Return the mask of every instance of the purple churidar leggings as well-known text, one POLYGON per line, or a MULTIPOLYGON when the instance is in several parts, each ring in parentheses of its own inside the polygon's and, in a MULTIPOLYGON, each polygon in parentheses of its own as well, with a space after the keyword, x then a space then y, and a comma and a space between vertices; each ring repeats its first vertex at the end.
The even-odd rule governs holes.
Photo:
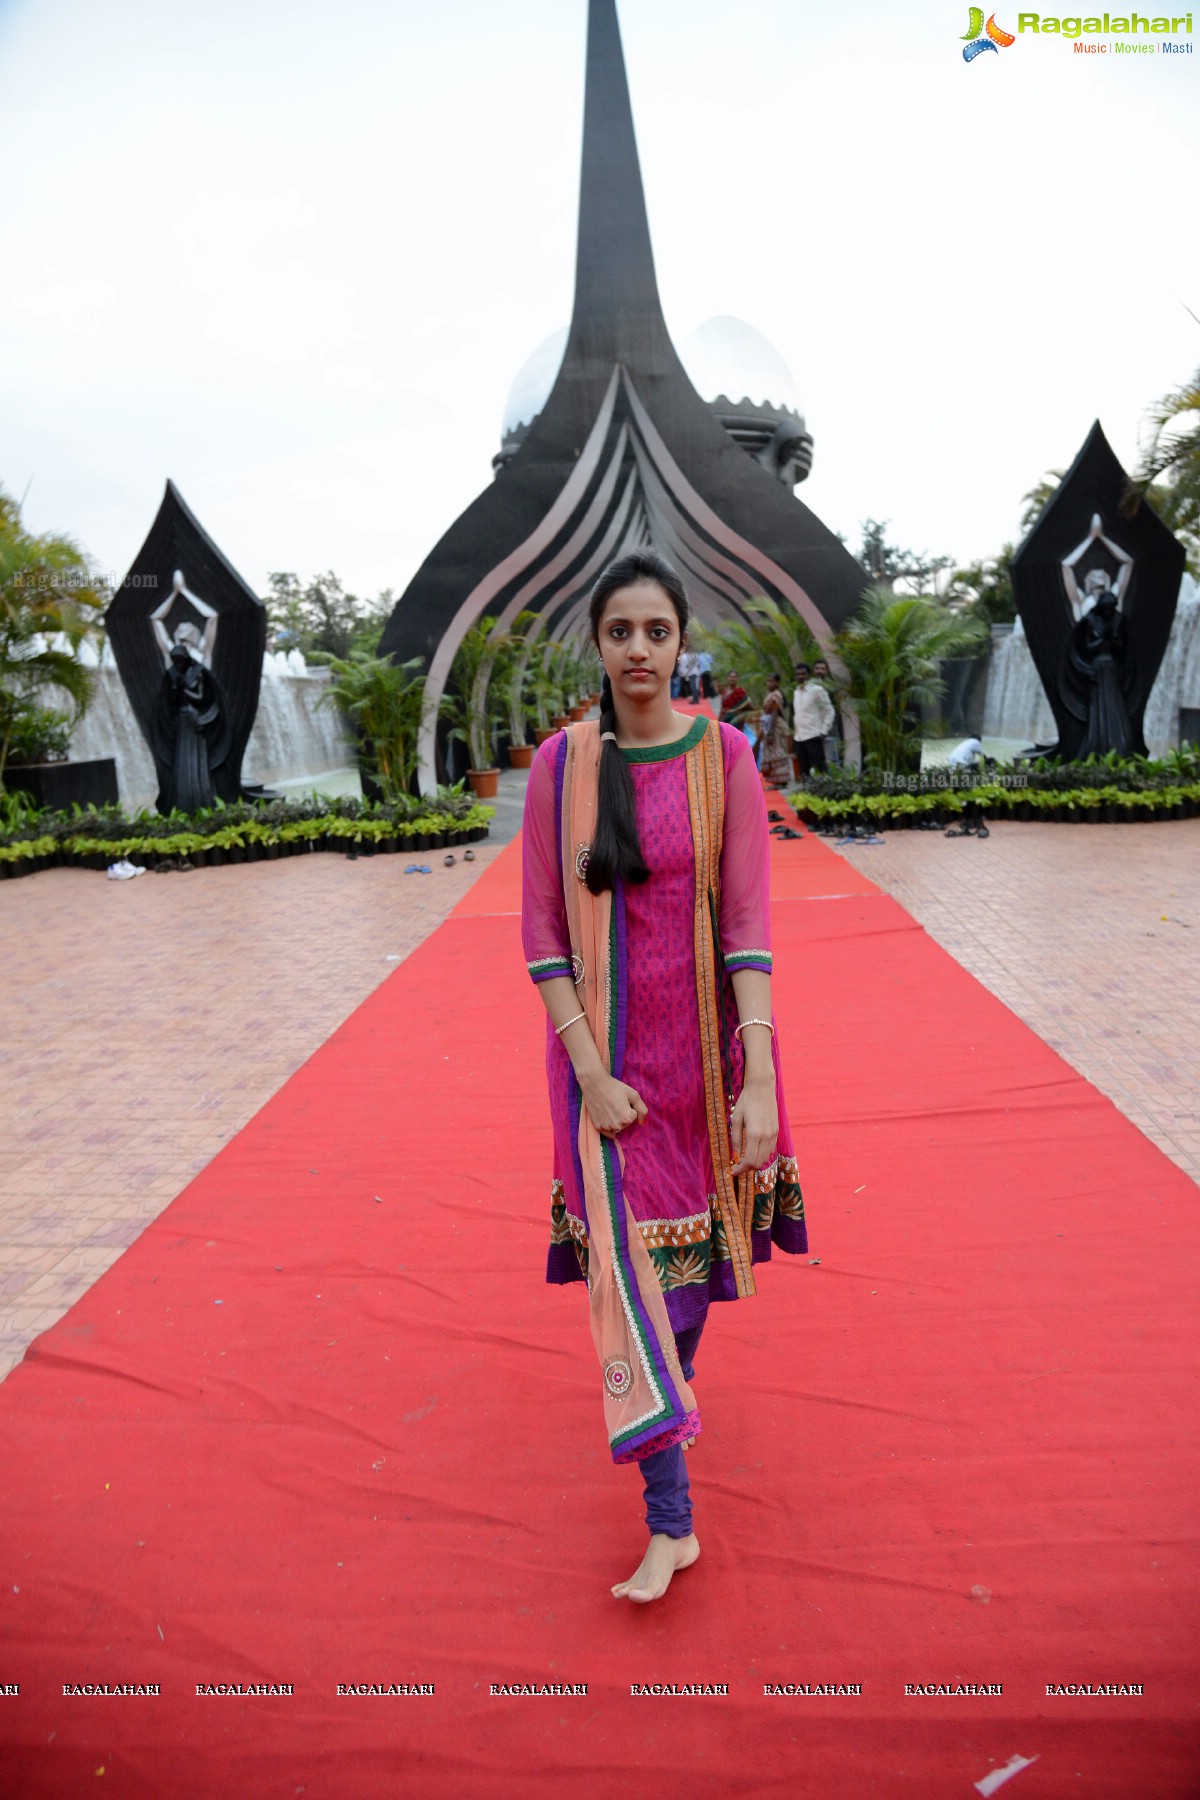
MULTIPOLYGON (((650 1534, 664 1534, 676 1538, 689 1537, 693 1528, 686 1455, 681 1445, 677 1444, 639 1460, 644 1483, 647 1523, 650 1534)), ((694 1372, 694 1358, 703 1327, 703 1323, 674 1334, 683 1377, 690 1385, 694 1372)))

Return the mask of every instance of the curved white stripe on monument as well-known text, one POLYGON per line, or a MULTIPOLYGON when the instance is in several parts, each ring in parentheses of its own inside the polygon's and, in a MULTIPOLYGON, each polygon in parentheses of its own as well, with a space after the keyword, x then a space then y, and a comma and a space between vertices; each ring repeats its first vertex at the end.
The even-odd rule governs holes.
POLYGON ((806 591, 769 557, 726 525, 690 484, 670 454, 627 374, 622 370, 623 385, 641 435, 674 494, 698 524, 744 564, 757 571, 778 597, 786 598, 802 616, 823 648, 827 648, 832 634, 827 623, 806 591))
POLYGON ((438 644, 426 679, 424 715, 419 736, 420 791, 429 793, 436 784, 436 730, 438 707, 455 654, 471 624, 484 615, 491 601, 544 551, 577 508, 599 464, 617 396, 620 371, 615 367, 602 405, 576 465, 550 509, 528 537, 472 589, 460 606, 438 644))

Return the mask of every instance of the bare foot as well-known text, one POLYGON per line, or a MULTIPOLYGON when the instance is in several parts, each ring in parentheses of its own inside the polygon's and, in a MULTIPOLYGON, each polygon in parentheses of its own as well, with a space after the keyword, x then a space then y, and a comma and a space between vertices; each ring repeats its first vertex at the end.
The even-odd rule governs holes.
POLYGON ((662 1534, 653 1534, 641 1564, 630 1579, 613 1586, 611 1591, 615 1597, 624 1597, 636 1603, 647 1603, 662 1596, 666 1591, 675 1572, 693 1564, 699 1556, 700 1547, 695 1534, 679 1539, 662 1534))

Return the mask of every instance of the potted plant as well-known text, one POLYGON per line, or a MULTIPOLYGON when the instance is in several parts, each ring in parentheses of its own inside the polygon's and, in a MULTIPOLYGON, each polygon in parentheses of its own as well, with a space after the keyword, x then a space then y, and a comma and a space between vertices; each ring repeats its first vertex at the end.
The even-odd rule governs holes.
POLYGON ((937 704, 945 692, 945 683, 938 664, 947 657, 971 654, 986 633, 977 622, 952 616, 928 599, 898 596, 887 588, 867 588, 854 615, 833 642, 847 672, 849 694, 860 724, 865 767, 913 773, 919 771, 921 748, 920 710, 937 704))
POLYGON ((497 619, 485 615, 463 635, 451 669, 452 692, 448 697, 447 714, 453 721, 449 737, 467 743, 470 761, 466 776, 477 798, 486 799, 496 796, 499 774, 494 756, 497 731, 505 726, 506 712, 499 691, 501 683, 493 684, 493 677, 511 652, 524 647, 524 640, 501 628, 497 619))
POLYGON ((526 741, 526 728, 537 720, 534 690, 537 672, 536 651, 522 631, 537 622, 537 614, 523 611, 515 620, 511 643, 502 655, 501 684, 509 739, 508 754, 511 766, 520 769, 530 769, 536 746, 526 741))
POLYGON ((350 739, 356 746, 365 787, 373 785, 388 805, 411 789, 418 762, 418 739, 424 704, 423 658, 414 658, 400 664, 359 651, 352 651, 348 659, 328 658, 333 680, 317 702, 318 706, 337 704, 348 724, 350 739))
POLYGON ((550 665, 551 659, 559 648, 553 641, 549 640, 536 647, 532 663, 532 676, 530 687, 535 737, 539 745, 562 727, 553 722, 558 703, 558 694, 550 665))

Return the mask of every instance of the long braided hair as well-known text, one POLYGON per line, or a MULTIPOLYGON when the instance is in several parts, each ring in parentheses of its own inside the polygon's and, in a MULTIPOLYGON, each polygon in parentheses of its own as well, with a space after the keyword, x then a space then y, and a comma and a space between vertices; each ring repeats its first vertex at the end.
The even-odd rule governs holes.
MULTIPOLYGON (((610 739, 601 744, 596 822, 587 866, 586 885, 595 894, 613 887, 618 876, 628 884, 643 884, 649 877, 638 838, 632 776, 616 742, 610 739)), ((689 606, 681 578, 669 562, 652 548, 633 551, 604 568, 590 596, 589 615, 592 638, 598 650, 600 620, 609 597, 619 589, 641 583, 658 585, 670 599, 678 619, 682 643, 688 627, 689 606)), ((599 727, 601 733, 616 731, 616 714, 611 682, 606 671, 602 682, 599 727)))

